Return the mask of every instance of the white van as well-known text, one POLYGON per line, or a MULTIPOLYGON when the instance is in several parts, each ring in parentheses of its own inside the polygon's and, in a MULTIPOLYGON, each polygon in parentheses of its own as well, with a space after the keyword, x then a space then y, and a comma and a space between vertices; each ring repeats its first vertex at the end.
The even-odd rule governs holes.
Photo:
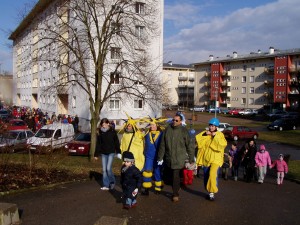
POLYGON ((28 147, 29 149, 34 151, 40 148, 41 147, 51 147, 54 149, 59 148, 63 146, 70 141, 74 139, 75 134, 73 125, 72 124, 58 123, 54 123, 52 124, 46 125, 39 129, 35 135, 27 140, 28 147))

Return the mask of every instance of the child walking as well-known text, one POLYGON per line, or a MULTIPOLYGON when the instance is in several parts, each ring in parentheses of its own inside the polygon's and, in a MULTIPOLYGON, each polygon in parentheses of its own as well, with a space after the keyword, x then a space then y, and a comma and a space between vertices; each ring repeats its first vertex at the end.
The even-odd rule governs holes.
POLYGON ((286 175, 288 171, 288 168, 287 163, 282 159, 284 158, 283 154, 279 154, 279 155, 278 159, 274 161, 271 167, 276 169, 277 173, 277 185, 282 185, 284 177, 285 173, 286 175))
POLYGON ((231 148, 229 151, 228 156, 229 154, 229 163, 231 170, 232 178, 233 176, 235 182, 236 181, 238 180, 238 173, 240 162, 238 157, 239 155, 239 151, 236 143, 232 143, 231 148))
POLYGON ((259 177, 258 178, 258 183, 261 184, 263 183, 267 170, 267 168, 268 164, 271 169, 271 159, 269 153, 266 149, 264 145, 260 145, 260 148, 258 152, 256 153, 255 158, 256 165, 258 168, 259 177))
POLYGON ((142 184, 142 176, 141 172, 134 164, 135 159, 132 153, 128 151, 124 151, 126 152, 123 152, 123 165, 121 169, 121 183, 123 194, 124 201, 123 204, 123 208, 125 209, 129 209, 137 206, 137 202, 136 198, 138 193, 138 191, 142 184))
POLYGON ((184 169, 183 170, 183 184, 186 185, 191 185, 193 182, 194 176, 194 172, 196 169, 196 165, 194 164, 190 164, 188 160, 186 160, 184 169))

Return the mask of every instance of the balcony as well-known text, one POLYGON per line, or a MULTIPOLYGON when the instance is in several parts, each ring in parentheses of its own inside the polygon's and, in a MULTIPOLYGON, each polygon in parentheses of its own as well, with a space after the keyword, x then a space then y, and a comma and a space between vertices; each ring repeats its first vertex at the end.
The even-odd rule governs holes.
POLYGON ((38 94, 38 89, 39 91, 38 87, 32 87, 32 94, 38 94))
POLYGON ((227 97, 231 97, 231 95, 232 97, 231 92, 227 92, 227 97))
POLYGON ((222 76, 231 76, 232 74, 232 72, 230 71, 226 71, 225 69, 222 73, 222 76))
POLYGON ((187 81, 188 80, 188 76, 186 75, 180 75, 179 77, 178 75, 178 80, 181 81, 187 81))
POLYGON ((274 66, 268 66, 270 67, 265 67, 264 72, 268 74, 274 74, 274 66))
POLYGON ((193 74, 189 74, 188 80, 190 81, 194 81, 195 79, 195 75, 193 74))
POLYGON ((269 97, 270 94, 268 92, 264 92, 263 96, 265 97, 269 97))
POLYGON ((222 83, 221 81, 221 86, 231 86, 231 82, 229 81, 223 81, 222 83))
POLYGON ((265 80, 264 83, 264 85, 268 86, 272 86, 273 84, 273 80, 265 80))
POLYGON ((207 77, 211 76, 211 72, 209 71, 210 72, 205 72, 204 76, 205 74, 205 77, 207 77))
POLYGON ((194 87, 194 83, 191 83, 187 84, 187 87, 192 88, 194 87))
POLYGON ((210 86, 210 82, 206 82, 205 81, 204 86, 209 87, 210 86))
POLYGON ((292 79, 288 81, 288 84, 292 86, 298 86, 299 84, 299 82, 297 78, 292 78, 292 79))
POLYGON ((210 93, 206 91, 205 93, 204 91, 204 94, 205 96, 209 96, 210 94, 210 93))
POLYGON ((298 95, 299 93, 299 91, 295 88, 291 89, 291 90, 288 94, 294 95, 298 95))
POLYGON ((186 88, 188 86, 185 84, 178 84, 178 88, 186 88))

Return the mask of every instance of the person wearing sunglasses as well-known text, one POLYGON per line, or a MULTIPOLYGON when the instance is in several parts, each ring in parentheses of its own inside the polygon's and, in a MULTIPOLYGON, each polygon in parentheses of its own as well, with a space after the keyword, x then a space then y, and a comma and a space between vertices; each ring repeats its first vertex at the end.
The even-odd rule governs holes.
POLYGON ((189 135, 188 129, 184 126, 182 126, 182 117, 180 114, 176 114, 173 118, 172 122, 165 130, 163 134, 158 153, 157 161, 158 159, 158 165, 161 165, 164 161, 165 168, 164 173, 170 174, 172 187, 173 191, 173 195, 172 199, 174 203, 179 201, 180 179, 180 171, 184 168, 186 159, 192 166, 194 163, 194 159, 195 151, 194 144, 189 135))
POLYGON ((202 166, 204 175, 204 184, 205 188, 208 192, 207 199, 213 201, 215 200, 215 195, 218 191, 217 181, 218 173, 219 168, 223 165, 224 159, 224 150, 227 145, 227 142, 225 138, 223 133, 217 130, 219 126, 219 120, 216 118, 212 118, 209 122, 209 126, 208 130, 205 130, 196 135, 196 140, 198 151, 196 161, 197 166, 202 166))

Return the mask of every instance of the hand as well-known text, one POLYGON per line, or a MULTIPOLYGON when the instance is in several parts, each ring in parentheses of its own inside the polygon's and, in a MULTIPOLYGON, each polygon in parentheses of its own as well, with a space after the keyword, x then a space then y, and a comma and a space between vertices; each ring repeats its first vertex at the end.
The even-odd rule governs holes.
POLYGON ((97 162, 98 158, 99 157, 94 157, 94 161, 95 159, 97 162))
POLYGON ((157 161, 157 165, 162 165, 163 164, 163 160, 159 160, 161 161, 157 161))
POLYGON ((122 155, 119 153, 115 156, 119 159, 122 159, 122 155))
POLYGON ((134 191, 132 193, 133 196, 135 197, 136 196, 138 192, 138 188, 134 189, 134 191))

